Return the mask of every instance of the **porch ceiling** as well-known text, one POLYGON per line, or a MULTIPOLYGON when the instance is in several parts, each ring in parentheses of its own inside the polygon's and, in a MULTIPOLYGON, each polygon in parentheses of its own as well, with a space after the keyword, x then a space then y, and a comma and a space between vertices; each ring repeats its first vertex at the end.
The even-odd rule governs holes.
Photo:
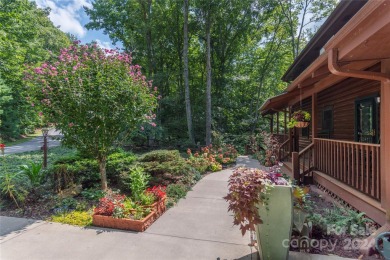
POLYGON ((341 67, 357 70, 365 70, 369 68, 384 59, 390 59, 390 0, 377 0, 369 1, 352 19, 335 35, 334 35, 324 47, 325 51, 290 84, 283 95, 274 97, 266 101, 260 109, 263 115, 268 113, 274 109, 279 110, 296 103, 302 98, 303 99, 334 85, 347 78, 342 76, 333 75, 328 68, 328 56, 331 49, 338 49, 338 62, 341 67))

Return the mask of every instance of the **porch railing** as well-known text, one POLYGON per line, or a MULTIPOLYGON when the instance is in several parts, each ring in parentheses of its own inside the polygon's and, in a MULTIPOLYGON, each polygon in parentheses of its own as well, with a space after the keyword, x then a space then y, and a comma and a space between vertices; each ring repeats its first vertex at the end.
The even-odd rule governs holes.
POLYGON ((286 134, 273 134, 273 137, 277 139, 276 140, 280 143, 282 143, 289 139, 289 136, 286 134))
POLYGON ((304 149, 300 152, 293 152, 292 155, 292 171, 294 179, 296 180, 298 185, 300 185, 304 180, 305 176, 312 176, 312 173, 315 168, 314 156, 316 155, 314 153, 315 149, 315 145, 316 144, 312 143, 309 145, 304 149))
POLYGON ((289 161, 290 159, 291 154, 290 147, 290 139, 287 139, 281 144, 279 148, 279 152, 278 156, 279 156, 278 160, 281 161, 289 161))
POLYGON ((380 190, 380 145, 367 143, 353 142, 318 138, 314 138, 315 150, 315 155, 316 169, 346 184, 375 199, 380 200, 381 191, 380 190))

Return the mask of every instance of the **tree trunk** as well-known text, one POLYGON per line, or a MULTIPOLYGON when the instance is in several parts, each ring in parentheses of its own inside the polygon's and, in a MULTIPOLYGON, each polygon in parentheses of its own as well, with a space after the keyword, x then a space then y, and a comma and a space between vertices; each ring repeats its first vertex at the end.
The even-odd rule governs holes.
POLYGON ((192 120, 191 104, 190 97, 189 81, 188 64, 188 11, 189 7, 188 4, 188 0, 184 0, 184 37, 183 56, 184 66, 183 73, 185 89, 185 98, 186 110, 187 122, 189 139, 191 143, 191 144, 195 144, 195 140, 193 131, 192 120))
POLYGON ((208 9, 207 13, 206 28, 206 41, 207 63, 206 69, 207 73, 207 77, 206 82, 207 80, 206 93, 206 145, 210 145, 211 143, 211 123, 212 119, 211 108, 211 65, 210 34, 210 29, 211 25, 210 18, 210 12, 208 9))
POLYGON ((101 186, 102 190, 107 190, 107 183, 106 166, 106 157, 104 156, 100 157, 99 156, 98 160, 100 172, 101 178, 101 186))

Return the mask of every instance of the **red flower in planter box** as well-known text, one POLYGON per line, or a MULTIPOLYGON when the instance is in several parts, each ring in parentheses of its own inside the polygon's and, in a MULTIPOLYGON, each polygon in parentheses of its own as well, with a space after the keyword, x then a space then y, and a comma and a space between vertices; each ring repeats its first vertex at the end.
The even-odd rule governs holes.
POLYGON ((147 193, 151 193, 155 196, 157 200, 160 200, 166 196, 166 187, 164 186, 160 186, 161 185, 157 186, 153 186, 152 188, 148 188, 146 191, 147 193))
POLYGON ((123 195, 110 194, 105 197, 101 198, 98 205, 94 210, 94 213, 98 215, 111 216, 112 216, 116 207, 119 207, 124 208, 123 201, 126 197, 123 195))

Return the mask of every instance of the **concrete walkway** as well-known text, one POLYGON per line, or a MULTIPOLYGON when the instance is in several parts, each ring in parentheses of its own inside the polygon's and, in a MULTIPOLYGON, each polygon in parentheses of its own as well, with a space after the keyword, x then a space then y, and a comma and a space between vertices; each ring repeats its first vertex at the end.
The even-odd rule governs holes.
MULTIPOLYGON (((5 260, 30 259, 111 259, 156 259, 160 260, 185 259, 221 259, 257 259, 257 253, 255 249, 248 246, 250 242, 249 235, 242 237, 238 227, 232 225, 233 218, 231 213, 227 213, 227 203, 222 197, 226 195, 228 178, 231 174, 232 170, 225 170, 208 175, 195 185, 192 191, 174 207, 170 209, 161 217, 144 233, 129 232, 110 229, 94 228, 83 228, 47 222, 5 217, 0 217, 0 259, 5 260)), ((305 254, 291 253, 290 259, 342 259, 340 258, 327 258, 305 254)), ((246 157, 240 157, 238 161, 239 165, 254 167, 259 166, 257 162, 246 157)))
MULTIPOLYGON (((44 137, 40 136, 32 139, 26 142, 16 145, 11 146, 7 146, 4 151, 4 155, 11 154, 20 153, 33 151, 40 150, 43 144, 43 138, 44 137)), ((48 140, 48 146, 51 147, 59 146, 60 144, 59 138, 61 137, 61 133, 53 129, 50 129, 48 135, 49 135, 48 140)))

